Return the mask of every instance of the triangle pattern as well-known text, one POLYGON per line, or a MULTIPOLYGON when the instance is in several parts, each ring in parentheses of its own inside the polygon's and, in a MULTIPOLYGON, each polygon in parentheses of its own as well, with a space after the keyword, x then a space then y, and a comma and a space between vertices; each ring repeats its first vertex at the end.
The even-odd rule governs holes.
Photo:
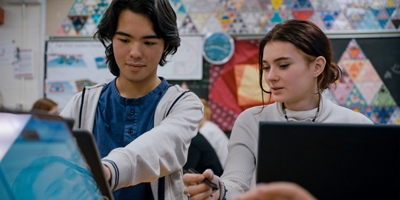
POLYGON ((386 24, 390 18, 386 10, 387 9, 382 8, 384 9, 380 9, 379 12, 376 17, 378 21, 382 28, 384 28, 386 24))
POLYGON ((271 3, 274 9, 275 10, 279 10, 279 9, 283 3, 283 0, 271 0, 271 3))
POLYGON ((344 103, 344 106, 351 108, 352 107, 357 107, 366 106, 367 104, 367 103, 362 95, 356 86, 357 85, 353 85, 353 87, 350 91, 349 96, 348 94, 347 98, 344 103))
POLYGON ((65 18, 64 19, 60 28, 58 29, 57 34, 58 36, 59 34, 60 32, 60 35, 67 35, 71 28, 72 28, 72 24, 70 19, 67 17, 65 18))
POLYGON ((56 34, 57 35, 63 35, 61 36, 66 35, 66 32, 62 26, 60 26, 57 31, 56 34))
POLYGON ((370 118, 376 123, 381 124, 386 124, 388 123, 390 119, 392 114, 394 111, 393 107, 389 107, 383 106, 385 107, 376 106, 374 108, 373 106, 372 114, 370 118))
POLYGON ((202 28, 201 33, 204 34, 211 32, 222 32, 224 31, 219 21, 215 16, 216 15, 210 15, 204 27, 202 28))
POLYGON ((244 4, 244 0, 237 0, 230 2, 234 5, 233 6, 237 12, 241 12, 241 10, 244 4))
POLYGON ((346 16, 343 12, 340 12, 333 23, 332 28, 334 30, 353 30, 353 28, 350 23, 347 17, 346 16))
POLYGON ((386 86, 383 83, 381 87, 375 95, 374 98, 371 103, 372 106, 396 106, 396 102, 395 102, 386 86))
POLYGON ((360 70, 359 74, 356 79, 355 82, 382 82, 382 81, 379 75, 375 69, 372 65, 372 63, 368 60, 366 60, 364 65, 362 69, 360 70))
POLYGON ((270 0, 258 0, 261 8, 263 9, 261 10, 266 10, 270 5, 270 0))
POLYGON ((247 13, 248 12, 252 12, 256 13, 258 12, 262 12, 262 8, 258 0, 245 0, 243 5, 241 9, 241 12, 247 13))
POLYGON ((182 25, 179 29, 179 31, 181 34, 185 34, 198 33, 194 23, 193 24, 192 20, 188 14, 184 20, 183 19, 182 25))
POLYGON ((77 33, 79 33, 85 24, 88 18, 88 16, 87 15, 81 16, 78 15, 74 16, 69 16, 70 19, 74 29, 75 29, 77 33))
POLYGON ((256 29, 257 18, 258 19, 259 19, 261 15, 261 12, 242 12, 243 23, 247 26, 247 29, 248 33, 255 33, 260 32, 260 31, 256 29))
POLYGON ((346 51, 350 57, 350 59, 359 60, 364 60, 366 59, 364 54, 361 49, 357 43, 355 39, 352 39, 349 43, 346 49, 346 51))
POLYGON ((358 29, 363 30, 377 30, 381 29, 381 27, 379 23, 371 10, 372 9, 367 9, 365 14, 364 17, 360 23, 358 27, 358 29))
POLYGON ((325 25, 325 26, 328 30, 333 28, 333 23, 335 20, 339 15, 340 11, 321 10, 320 12, 320 16, 325 25))
POLYGON ((395 124, 400 125, 400 108, 398 107, 397 107, 392 114, 388 122, 388 124, 395 124))
POLYGON ((241 14, 239 13, 238 12, 235 16, 234 20, 229 25, 228 33, 235 34, 243 34, 248 33, 247 27, 242 18, 241 14))
POLYGON ((331 86, 331 91, 332 89, 333 93, 338 101, 340 105, 344 105, 345 101, 347 98, 347 97, 351 91, 351 88, 352 90, 354 84, 347 72, 343 70, 343 73, 338 82, 336 82, 336 85, 331 86))
POLYGON ((202 13, 190 13, 189 16, 191 17, 192 21, 194 24, 197 30, 199 30, 203 29, 203 28, 206 23, 208 19, 212 14, 213 13, 206 13, 200 12, 202 13))
POLYGON ((295 0, 292 6, 292 16, 296 19, 305 20, 309 20, 312 15, 314 14, 314 10, 309 0, 295 0))
POLYGON ((345 14, 348 20, 353 28, 356 29, 358 28, 366 13, 365 9, 361 8, 347 8, 345 12, 345 14))
POLYGON ((343 60, 342 62, 341 60, 342 65, 344 68, 348 73, 354 82, 356 80, 358 75, 360 71, 363 67, 365 63, 365 60, 343 60))
POLYGON ((360 83, 355 83, 355 84, 364 98, 367 104, 367 105, 371 105, 372 102, 375 95, 379 90, 381 87, 383 83, 381 82, 362 82, 360 83))
MULTIPOLYGON (((315 23, 323 30, 345 31, 356 30, 395 30, 399 29, 400 23, 399 0, 369 0, 358 4, 354 1, 346 3, 341 0, 326 1, 320 0, 203 0, 199 1, 193 0, 169 0, 176 14, 209 13, 228 13, 229 18, 236 15, 252 12, 259 13, 264 12, 267 16, 266 20, 264 15, 260 14, 251 25, 247 24, 243 26, 235 25, 229 26, 234 20, 226 21, 217 15, 224 32, 237 33, 239 29, 244 34, 262 34, 268 32, 275 24, 280 23, 287 19, 302 19, 311 21, 315 23)), ((87 16, 88 21, 91 17, 97 26, 105 11, 110 4, 112 0, 74 0, 68 12, 67 17, 76 16, 87 16)), ((73 24, 77 35, 83 35, 90 34, 92 29, 91 24, 84 28, 85 24, 73 24)), ((204 25, 208 27, 207 21, 197 22, 196 17, 191 16, 192 22, 195 24, 197 31, 187 34, 198 34, 204 25)), ((63 35, 68 34, 69 30, 59 28, 56 35, 63 35)))
POLYGON ((186 10, 184 4, 179 0, 170 0, 170 3, 173 9, 176 13, 185 13, 186 15, 186 10))
POLYGON ((224 12, 226 11, 222 12, 216 13, 216 16, 220 23, 222 27, 225 32, 228 30, 229 24, 230 23, 234 20, 235 16, 234 12, 224 12))

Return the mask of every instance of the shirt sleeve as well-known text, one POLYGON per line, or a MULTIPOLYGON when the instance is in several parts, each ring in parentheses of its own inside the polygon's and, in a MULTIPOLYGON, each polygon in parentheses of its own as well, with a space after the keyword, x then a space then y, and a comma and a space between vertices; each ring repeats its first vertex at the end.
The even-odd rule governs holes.
MULTIPOLYGON (((112 176, 111 187, 115 190, 124 187, 135 185, 142 182, 151 182, 181 169, 186 162, 188 150, 191 140, 197 133, 198 129, 198 124, 203 116, 203 107, 199 98, 193 93, 187 93, 175 104, 166 118, 162 120, 160 124, 156 126, 133 141, 123 148, 117 148, 111 151, 106 157, 101 160, 105 164, 110 168, 112 176)), ((169 107, 164 108, 169 110, 169 107)))
POLYGON ((226 190, 226 198, 231 199, 237 194, 243 193, 249 190, 250 188, 254 173, 256 164, 257 147, 258 135, 258 120, 255 114, 248 110, 246 110, 240 114, 236 120, 232 130, 230 140, 228 146, 228 152, 229 152, 224 171, 221 180, 225 186, 226 190))

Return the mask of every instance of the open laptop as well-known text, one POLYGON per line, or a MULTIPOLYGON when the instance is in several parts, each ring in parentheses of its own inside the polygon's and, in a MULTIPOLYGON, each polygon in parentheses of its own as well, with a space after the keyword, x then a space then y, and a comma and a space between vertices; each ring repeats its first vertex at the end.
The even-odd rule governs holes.
POLYGON ((266 122, 260 122, 259 129, 259 139, 256 178, 257 183, 264 182, 287 181, 296 183, 308 190, 318 199, 328 200, 333 199, 400 199, 400 125, 358 125, 342 124, 308 123, 266 122))
POLYGON ((76 140, 78 146, 85 160, 88 165, 93 176, 103 196, 109 200, 113 200, 113 195, 109 185, 106 180, 105 177, 102 166, 100 155, 92 134, 86 130, 81 129, 77 129, 73 130, 74 123, 75 123, 74 119, 70 118, 63 118, 76 140))
POLYGON ((92 199, 112 199, 112 196, 104 192, 100 186, 93 177, 91 164, 85 160, 65 120, 58 116, 51 115, 6 111, 1 111, 0 116, 0 192, 1 199, 92 199))

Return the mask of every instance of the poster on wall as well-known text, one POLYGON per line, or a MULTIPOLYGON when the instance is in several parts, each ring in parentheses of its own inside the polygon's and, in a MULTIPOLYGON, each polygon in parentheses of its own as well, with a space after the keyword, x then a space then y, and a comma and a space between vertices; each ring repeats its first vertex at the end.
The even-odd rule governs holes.
POLYGON ((14 63, 13 62, 14 73, 14 77, 17 78, 32 78, 34 73, 33 58, 33 49, 31 48, 25 48, 21 49, 17 48, 16 57, 16 59, 14 63))
POLYGON ((106 66, 104 50, 106 50, 101 43, 96 41, 67 41, 65 42, 57 41, 47 43, 46 62, 46 69, 45 92, 46 96, 58 103, 59 110, 62 110, 68 102, 77 92, 81 91, 83 87, 111 81, 114 77, 110 72, 106 66))
POLYGON ((158 71, 158 75, 163 77, 169 80, 201 80, 203 77, 202 70, 203 62, 203 58, 202 54, 203 50, 203 38, 200 36, 188 36, 184 37, 181 37, 181 42, 180 46, 177 51, 173 56, 168 56, 167 59, 168 62, 163 67, 159 67, 158 71))

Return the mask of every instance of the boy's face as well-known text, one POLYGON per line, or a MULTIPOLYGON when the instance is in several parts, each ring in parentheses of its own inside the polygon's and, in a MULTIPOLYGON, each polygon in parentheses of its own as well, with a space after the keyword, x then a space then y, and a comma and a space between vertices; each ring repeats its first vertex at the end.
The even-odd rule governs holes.
POLYGON ((120 81, 127 82, 144 84, 151 83, 156 79, 158 79, 157 72, 158 64, 162 56, 164 49, 164 45, 165 43, 163 39, 158 37, 153 29, 153 24, 148 18, 143 15, 135 13, 129 10, 123 10, 119 16, 116 32, 112 39, 113 50, 115 59, 120 71, 119 77, 120 81))

